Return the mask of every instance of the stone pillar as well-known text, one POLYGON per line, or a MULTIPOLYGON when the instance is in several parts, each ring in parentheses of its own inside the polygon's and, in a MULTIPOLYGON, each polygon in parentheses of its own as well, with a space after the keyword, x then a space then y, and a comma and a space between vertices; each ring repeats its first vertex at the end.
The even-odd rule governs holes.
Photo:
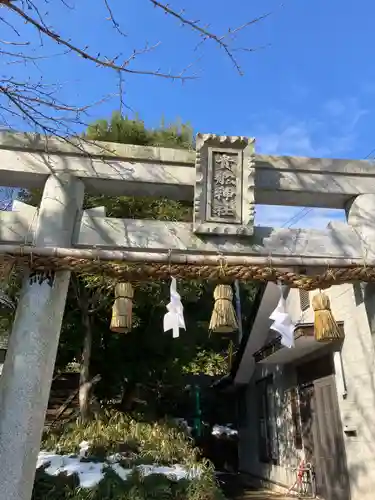
MULTIPOLYGON (((374 258, 375 250, 375 194, 362 194, 353 199, 347 204, 346 209, 347 220, 349 224, 353 226, 357 233, 361 241, 364 258, 364 262, 371 257, 374 258)), ((375 283, 359 283, 354 285, 355 298, 357 302, 363 302, 365 306, 369 325, 374 343, 375 345, 375 283)))
MULTIPOLYGON (((61 326, 71 272, 61 271, 54 274, 30 274, 25 277, 9 342, 8 350, 0 382, 0 500, 30 500, 32 492, 37 460, 55 362, 61 326)), ((35 246, 70 247, 75 224, 82 207, 84 191, 82 181, 65 174, 58 174, 49 176, 46 182, 40 207, 35 239, 35 246)))
MULTIPOLYGON (((375 243, 375 194, 361 194, 350 201, 345 208, 348 223, 354 227, 361 235, 363 242, 368 241, 368 244, 375 243)), ((373 248, 374 253, 375 248, 373 248)))

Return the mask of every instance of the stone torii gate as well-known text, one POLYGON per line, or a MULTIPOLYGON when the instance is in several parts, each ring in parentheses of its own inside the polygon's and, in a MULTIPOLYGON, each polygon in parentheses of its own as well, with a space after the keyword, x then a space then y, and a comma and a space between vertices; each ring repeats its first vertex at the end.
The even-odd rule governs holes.
POLYGON ((236 279, 281 280, 287 285, 311 289, 349 281, 371 281, 375 279, 374 231, 375 201, 375 169, 371 162, 255 155, 253 139, 198 133, 195 151, 103 143, 70 142, 32 135, 1 133, 0 138, 0 185, 27 188, 44 187, 39 209, 17 202, 12 212, 0 212, 0 259, 3 266, 10 262, 25 266, 26 272, 0 383, 0 500, 30 500, 31 494, 71 271, 105 273, 115 278, 134 280, 174 276, 229 281, 236 279), (194 218, 190 223, 117 219, 105 217, 103 206, 82 212, 84 191, 109 195, 162 196, 172 199, 194 201, 194 218), (348 223, 330 224, 326 230, 281 229, 254 227, 255 202, 259 204, 337 208, 346 208, 348 223))

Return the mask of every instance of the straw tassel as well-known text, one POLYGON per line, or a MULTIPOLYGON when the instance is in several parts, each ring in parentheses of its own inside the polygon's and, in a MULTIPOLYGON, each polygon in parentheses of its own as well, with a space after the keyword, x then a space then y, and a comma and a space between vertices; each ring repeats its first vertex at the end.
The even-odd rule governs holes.
POLYGON ((215 302, 209 327, 211 331, 219 333, 230 333, 238 329, 238 325, 233 305, 233 292, 230 285, 217 285, 214 291, 214 296, 215 302))
POLYGON ((342 329, 339 328, 333 316, 330 305, 330 301, 328 295, 322 292, 320 292, 312 297, 312 307, 314 311, 314 331, 315 339, 319 342, 327 342, 336 340, 342 340, 345 336, 342 329))
POLYGON ((118 283, 115 287, 115 298, 112 310, 112 316, 110 330, 117 333, 128 333, 132 328, 132 311, 134 292, 131 283, 118 283))

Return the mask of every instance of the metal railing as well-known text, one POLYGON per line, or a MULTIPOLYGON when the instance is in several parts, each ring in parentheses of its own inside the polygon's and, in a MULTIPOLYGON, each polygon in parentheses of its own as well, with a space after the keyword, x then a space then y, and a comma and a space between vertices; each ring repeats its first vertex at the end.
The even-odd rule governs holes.
POLYGON ((315 472, 313 467, 311 463, 307 463, 301 462, 298 467, 291 468, 292 472, 296 472, 296 479, 292 486, 288 489, 288 493, 291 493, 292 491, 296 492, 299 498, 309 498, 311 499, 316 498, 316 489, 315 472))

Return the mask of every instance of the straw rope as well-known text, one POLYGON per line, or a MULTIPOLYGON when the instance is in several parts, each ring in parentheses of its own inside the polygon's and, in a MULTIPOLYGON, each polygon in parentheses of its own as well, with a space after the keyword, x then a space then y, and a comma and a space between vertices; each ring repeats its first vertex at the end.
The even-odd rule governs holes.
POLYGON ((16 266, 36 270, 69 270, 81 274, 96 274, 105 275, 117 281, 144 281, 169 279, 171 275, 181 279, 194 279, 215 280, 224 283, 229 283, 235 280, 248 281, 254 280, 264 282, 271 281, 275 282, 279 281, 291 287, 313 290, 317 288, 327 288, 336 284, 360 281, 366 282, 375 281, 375 266, 357 266, 338 268, 330 268, 319 274, 306 274, 274 268, 269 266, 217 265, 169 264, 163 263, 131 263, 86 259, 73 257, 39 256, 34 254, 30 255, 15 255, 5 254, 0 256, 0 276, 11 260, 16 266))

